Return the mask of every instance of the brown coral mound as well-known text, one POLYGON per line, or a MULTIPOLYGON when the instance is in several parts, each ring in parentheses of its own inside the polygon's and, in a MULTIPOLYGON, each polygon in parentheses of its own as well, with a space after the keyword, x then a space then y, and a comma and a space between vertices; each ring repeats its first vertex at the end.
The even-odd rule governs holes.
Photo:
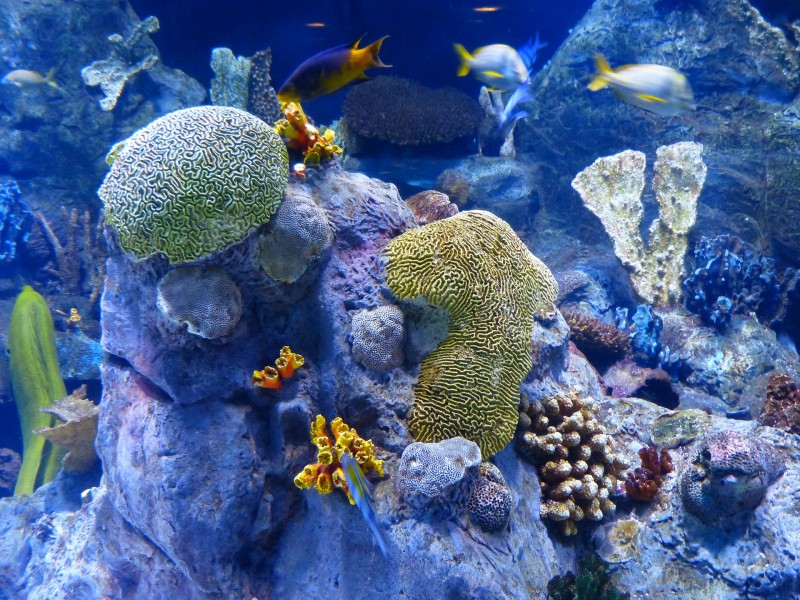
POLYGON ((429 88, 407 79, 392 77, 376 77, 375 79, 352 88, 344 100, 343 116, 354 132, 363 137, 402 146, 418 146, 448 143, 474 134, 481 117, 480 109, 476 101, 454 88, 429 88))
POLYGON ((631 344, 629 335, 613 326, 591 317, 585 315, 573 309, 565 309, 561 311, 570 329, 570 338, 576 346, 598 370, 603 370, 619 360, 632 355, 631 344))
POLYGON ((652 447, 643 447, 638 452, 642 466, 628 472, 625 483, 625 490, 631 499, 643 501, 652 501, 662 486, 666 475, 674 470, 671 457, 666 449, 662 449, 660 454, 652 447))
POLYGON ((407 199, 406 203, 412 211, 418 224, 423 225, 438 220, 452 216, 458 213, 458 208, 456 204, 452 203, 446 194, 433 190, 427 190, 416 194, 407 199))
POLYGON ((782 429, 794 434, 800 434, 800 391, 795 383, 788 375, 775 373, 770 376, 766 391, 766 399, 761 412, 761 422, 765 425, 782 429))

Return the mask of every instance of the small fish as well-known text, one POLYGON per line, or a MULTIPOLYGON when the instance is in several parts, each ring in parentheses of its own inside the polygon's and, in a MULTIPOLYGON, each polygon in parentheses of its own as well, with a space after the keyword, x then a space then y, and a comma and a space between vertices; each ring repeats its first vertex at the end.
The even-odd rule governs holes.
POLYGON ((491 90, 512 91, 516 89, 529 78, 528 68, 518 52, 512 47, 502 44, 494 44, 478 48, 471 55, 461 44, 454 44, 455 49, 461 60, 461 64, 457 73, 459 77, 465 76, 471 71, 477 79, 487 84, 491 90))
POLYGON ((529 82, 525 82, 518 87, 509 98, 500 116, 499 128, 501 133, 502 138, 506 138, 508 134, 513 128, 517 121, 528 116, 531 112, 518 106, 523 103, 530 102, 535 100, 535 96, 533 91, 529 82))
POLYGON ((303 62, 289 77, 278 92, 278 99, 283 102, 300 102, 331 94, 349 85, 371 79, 363 73, 366 69, 374 67, 387 68, 391 66, 381 62, 378 53, 384 40, 390 36, 384 36, 366 47, 358 48, 361 38, 354 42, 320 52, 303 62))
POLYGON ((10 72, 2 78, 2 83, 10 83, 22 88, 26 88, 44 85, 48 85, 60 90, 60 88, 54 80, 56 69, 54 68, 48 72, 46 76, 42 76, 39 72, 31 70, 18 69, 10 72))
POLYGON ((374 509, 372 505, 368 484, 363 472, 357 461, 349 453, 345 452, 341 458, 342 467, 348 487, 351 495, 355 501, 358 508, 367 522, 377 542, 384 557, 388 556, 388 548, 378 525, 374 509))
POLYGON ((668 116, 695 109, 693 93, 685 75, 669 67, 651 64, 634 64, 622 66, 614 70, 602 55, 596 54, 595 59, 597 73, 588 86, 591 91, 597 91, 609 85, 619 98, 631 104, 657 114, 668 116))

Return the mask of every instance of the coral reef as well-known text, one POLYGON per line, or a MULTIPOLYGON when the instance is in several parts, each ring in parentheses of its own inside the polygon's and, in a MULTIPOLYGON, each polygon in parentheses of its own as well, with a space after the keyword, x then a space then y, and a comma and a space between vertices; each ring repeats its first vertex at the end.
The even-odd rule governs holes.
POLYGON ((285 142, 289 150, 302 156, 303 164, 309 166, 319 166, 322 162, 327 162, 342 154, 342 148, 333 143, 335 138, 335 132, 331 129, 327 129, 322 132, 308 121, 308 119, 299 103, 289 102, 282 106, 284 118, 277 121, 274 126, 275 131, 280 135, 285 142))
POLYGON ((361 365, 373 371, 382 372, 398 367, 404 362, 404 347, 406 336, 403 313, 396 305, 379 306, 374 309, 357 311, 353 315, 351 325, 351 340, 353 356, 361 365))
POLYGON ((279 119, 283 118, 280 102, 277 97, 277 93, 271 85, 271 49, 268 48, 257 52, 252 56, 248 58, 251 64, 248 85, 248 97, 247 111, 259 118, 269 125, 274 125, 279 119))
POLYGON ((632 282, 637 292, 647 303, 665 305, 675 304, 680 298, 684 259, 688 243, 688 234, 695 222, 697 211, 697 201, 706 178, 706 167, 701 158, 703 146, 692 141, 658 147, 653 186, 659 207, 659 217, 650 225, 647 243, 642 237, 640 230, 644 211, 641 198, 644 187, 645 155, 640 152, 628 151, 599 159, 575 177, 571 185, 580 195, 586 207, 597 216, 611 239, 617 256, 630 273, 632 282))
POLYGON ((662 449, 660 453, 653 447, 648 446, 640 449, 638 454, 642 465, 627 473, 624 485, 628 497, 634 500, 645 501, 652 501, 663 485, 665 476, 674 470, 671 457, 666 449, 662 449))
POLYGON ((708 435, 702 440, 691 462, 679 476, 679 491, 685 510, 707 524, 712 524, 737 515, 750 512, 761 503, 769 486, 773 484, 784 471, 784 459, 778 450, 770 444, 747 438, 734 431, 723 431, 708 435))
POLYGON ((156 120, 126 140, 98 192, 105 204, 107 223, 117 231, 121 248, 140 259, 161 251, 173 263, 186 262, 206 256, 242 239, 250 230, 268 221, 280 204, 288 175, 288 156, 284 145, 272 129, 253 116, 234 108, 204 106, 173 112, 156 120))
POLYGON ((331 422, 330 427, 333 437, 328 432, 325 418, 318 414, 311 426, 311 441, 317 448, 317 463, 307 465, 294 479, 295 485, 301 489, 314 489, 321 494, 330 493, 334 487, 341 489, 347 496, 352 506, 356 504, 347 483, 341 464, 341 458, 344 453, 349 453, 354 457, 364 473, 367 474, 374 471, 379 477, 384 477, 383 461, 376 458, 374 445, 371 440, 365 440, 357 435, 356 430, 348 427, 339 416, 331 422))
POLYGON ((211 81, 209 94, 212 104, 218 106, 226 106, 248 111, 248 87, 251 71, 251 63, 249 59, 241 56, 236 57, 229 48, 219 47, 212 49, 210 65, 214 75, 211 81))
POLYGON ((533 401, 524 400, 520 407, 520 432, 517 446, 522 453, 539 467, 543 500, 540 509, 541 517, 558 522, 563 533, 569 535, 577 534, 577 523, 584 519, 598 521, 615 510, 615 505, 610 498, 628 465, 615 453, 613 439, 605 433, 590 400, 583 397, 577 390, 533 401))
POLYGON ((446 194, 433 190, 426 190, 418 193, 406 199, 405 202, 412 211, 418 224, 423 225, 452 216, 458 213, 458 206, 450 200, 446 194))
POLYGON ((264 231, 260 234, 258 244, 260 263, 265 272, 273 279, 285 283, 294 283, 306 272, 310 265, 328 249, 333 237, 325 212, 312 199, 308 190, 298 186, 293 186, 286 189, 283 200, 264 231))
POLYGON ((242 300, 239 288, 223 268, 215 266, 188 266, 174 269, 168 272, 158 284, 157 305, 159 310, 169 322, 186 327, 189 333, 208 339, 215 339, 229 334, 239 322, 242 311, 242 300))
POLYGON ((33 221, 33 214, 20 197, 20 191, 16 181, 10 178, 2 178, 0 182, 0 268, 5 267, 15 262, 19 257, 19 245, 27 241, 33 221))
POLYGON ((106 246, 102 233, 103 219, 102 211, 94 226, 89 211, 80 212, 76 209, 69 210, 62 206, 61 217, 57 222, 62 232, 61 238, 56 234, 50 220, 40 211, 35 211, 35 216, 50 246, 54 265, 46 264, 43 270, 57 280, 62 292, 71 296, 87 295, 92 306, 98 299, 104 285, 106 246))
POLYGON ((800 390, 794 380, 787 375, 779 373, 773 373, 768 380, 765 400, 760 417, 761 423, 768 426, 776 427, 794 434, 800 434, 800 390))
POLYGON ((136 24, 127 38, 116 33, 109 36, 108 40, 112 45, 111 55, 106 59, 96 61, 82 69, 81 74, 85 84, 94 87, 99 85, 105 96, 99 102, 102 110, 109 111, 114 109, 127 81, 140 72, 151 69, 159 59, 158 51, 147 35, 158 31, 160 25, 157 17, 151 16, 136 24))
POLYGON ((21 464, 21 460, 19 454, 8 448, 2 448, 0 451, 0 490, 9 490, 13 488, 18 477, 21 464))
POLYGON ((399 146, 419 146, 450 143, 473 135, 480 119, 480 109, 475 101, 454 88, 429 88, 411 80, 397 77, 381 76, 350 89, 345 98, 342 117, 347 121, 349 130, 365 138, 399 146))
POLYGON ((496 533, 504 530, 509 524, 513 502, 511 493, 501 472, 495 465, 489 462, 482 462, 479 467, 478 477, 468 503, 468 509, 471 522, 487 533, 496 533))
POLYGON ((547 585, 548 600, 626 600, 630 599, 630 594, 620 592, 612 583, 608 571, 610 566, 601 560, 597 554, 589 554, 580 561, 577 577, 570 571, 566 575, 553 578, 547 585))
POLYGON ((10 319, 7 342, 12 386, 19 415, 23 441, 23 461, 14 491, 15 495, 30 493, 39 486, 53 479, 58 471, 64 453, 56 450, 42 437, 35 434, 34 429, 52 426, 54 417, 39 410, 54 401, 64 398, 67 394, 59 369, 54 338, 54 328, 49 308, 43 297, 29 286, 25 286, 17 298, 10 319))
POLYGON ((629 332, 633 357, 637 364, 642 366, 662 369, 670 375, 672 379, 676 381, 683 365, 681 356, 673 352, 670 347, 661 343, 660 339, 664 324, 662 317, 656 313, 651 305, 638 305, 630 324, 628 321, 628 308, 617 308, 615 320, 618 329, 629 332))
POLYGON ((612 364, 632 354, 631 341, 627 333, 620 330, 616 327, 603 322, 596 318, 587 316, 574 309, 562 309, 562 314, 570 328, 570 339, 594 366, 602 371, 612 364))
POLYGON ((295 371, 300 368, 305 364, 305 360, 303 356, 293 352, 289 346, 283 346, 278 357, 275 361, 275 367, 270 366, 266 366, 261 370, 254 371, 251 380, 254 385, 262 388, 279 390, 281 387, 281 380, 291 378, 295 371))
POLYGON ((722 235, 712 239, 704 237, 696 243, 694 254, 696 267, 684 281, 685 305, 692 312, 699 314, 704 322, 721 330, 729 323, 733 314, 755 314, 763 322, 770 324, 782 318, 786 309, 786 293, 795 276, 794 270, 788 269, 779 275, 774 259, 761 256, 751 245, 735 236, 722 235))
POLYGON ((409 416, 409 424, 418 441, 436 441, 461 436, 476 442, 487 459, 511 442, 516 427, 519 386, 532 367, 529 346, 535 310, 551 310, 557 293, 557 283, 547 267, 533 255, 504 221, 485 211, 467 211, 404 233, 391 241, 384 250, 386 284, 398 300, 424 297, 428 303, 448 311, 450 315, 448 337, 423 361, 414 391, 415 401, 409 416))
POLYGON ((456 437, 433 443, 414 442, 405 448, 402 454, 394 483, 402 498, 416 510, 430 512, 443 518, 455 518, 462 514, 467 507, 474 489, 479 466, 481 462, 481 452, 476 444, 462 437, 456 437))
POLYGON ((86 473, 97 463, 97 456, 94 446, 97 429, 99 407, 86 397, 86 385, 83 385, 71 394, 39 410, 52 415, 65 423, 50 427, 37 429, 35 433, 68 450, 63 458, 62 467, 66 472, 86 473))

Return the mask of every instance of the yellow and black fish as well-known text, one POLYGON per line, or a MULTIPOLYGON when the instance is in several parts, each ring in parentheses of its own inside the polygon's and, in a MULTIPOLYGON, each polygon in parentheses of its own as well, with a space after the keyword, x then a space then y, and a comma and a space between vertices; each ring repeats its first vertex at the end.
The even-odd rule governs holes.
POLYGON ((388 36, 384 36, 366 47, 359 48, 360 38, 354 42, 320 52, 303 62, 290 76, 277 93, 281 102, 301 102, 333 93, 353 83, 371 79, 363 73, 367 68, 378 67, 386 68, 390 66, 383 63, 378 56, 381 45, 388 36))

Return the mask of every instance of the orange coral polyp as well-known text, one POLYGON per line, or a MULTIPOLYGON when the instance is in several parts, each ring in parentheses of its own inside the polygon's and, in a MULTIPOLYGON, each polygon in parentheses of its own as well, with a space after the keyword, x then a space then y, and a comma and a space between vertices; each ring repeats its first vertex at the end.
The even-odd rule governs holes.
POLYGON ((261 371, 254 371, 251 381, 255 385, 263 388, 279 390, 281 386, 281 383, 278 371, 271 367, 267 366, 261 371))
POLYGON ((294 368, 289 360, 282 356, 277 358, 275 362, 276 368, 278 372, 282 378, 287 378, 291 377, 294 373, 294 368))

